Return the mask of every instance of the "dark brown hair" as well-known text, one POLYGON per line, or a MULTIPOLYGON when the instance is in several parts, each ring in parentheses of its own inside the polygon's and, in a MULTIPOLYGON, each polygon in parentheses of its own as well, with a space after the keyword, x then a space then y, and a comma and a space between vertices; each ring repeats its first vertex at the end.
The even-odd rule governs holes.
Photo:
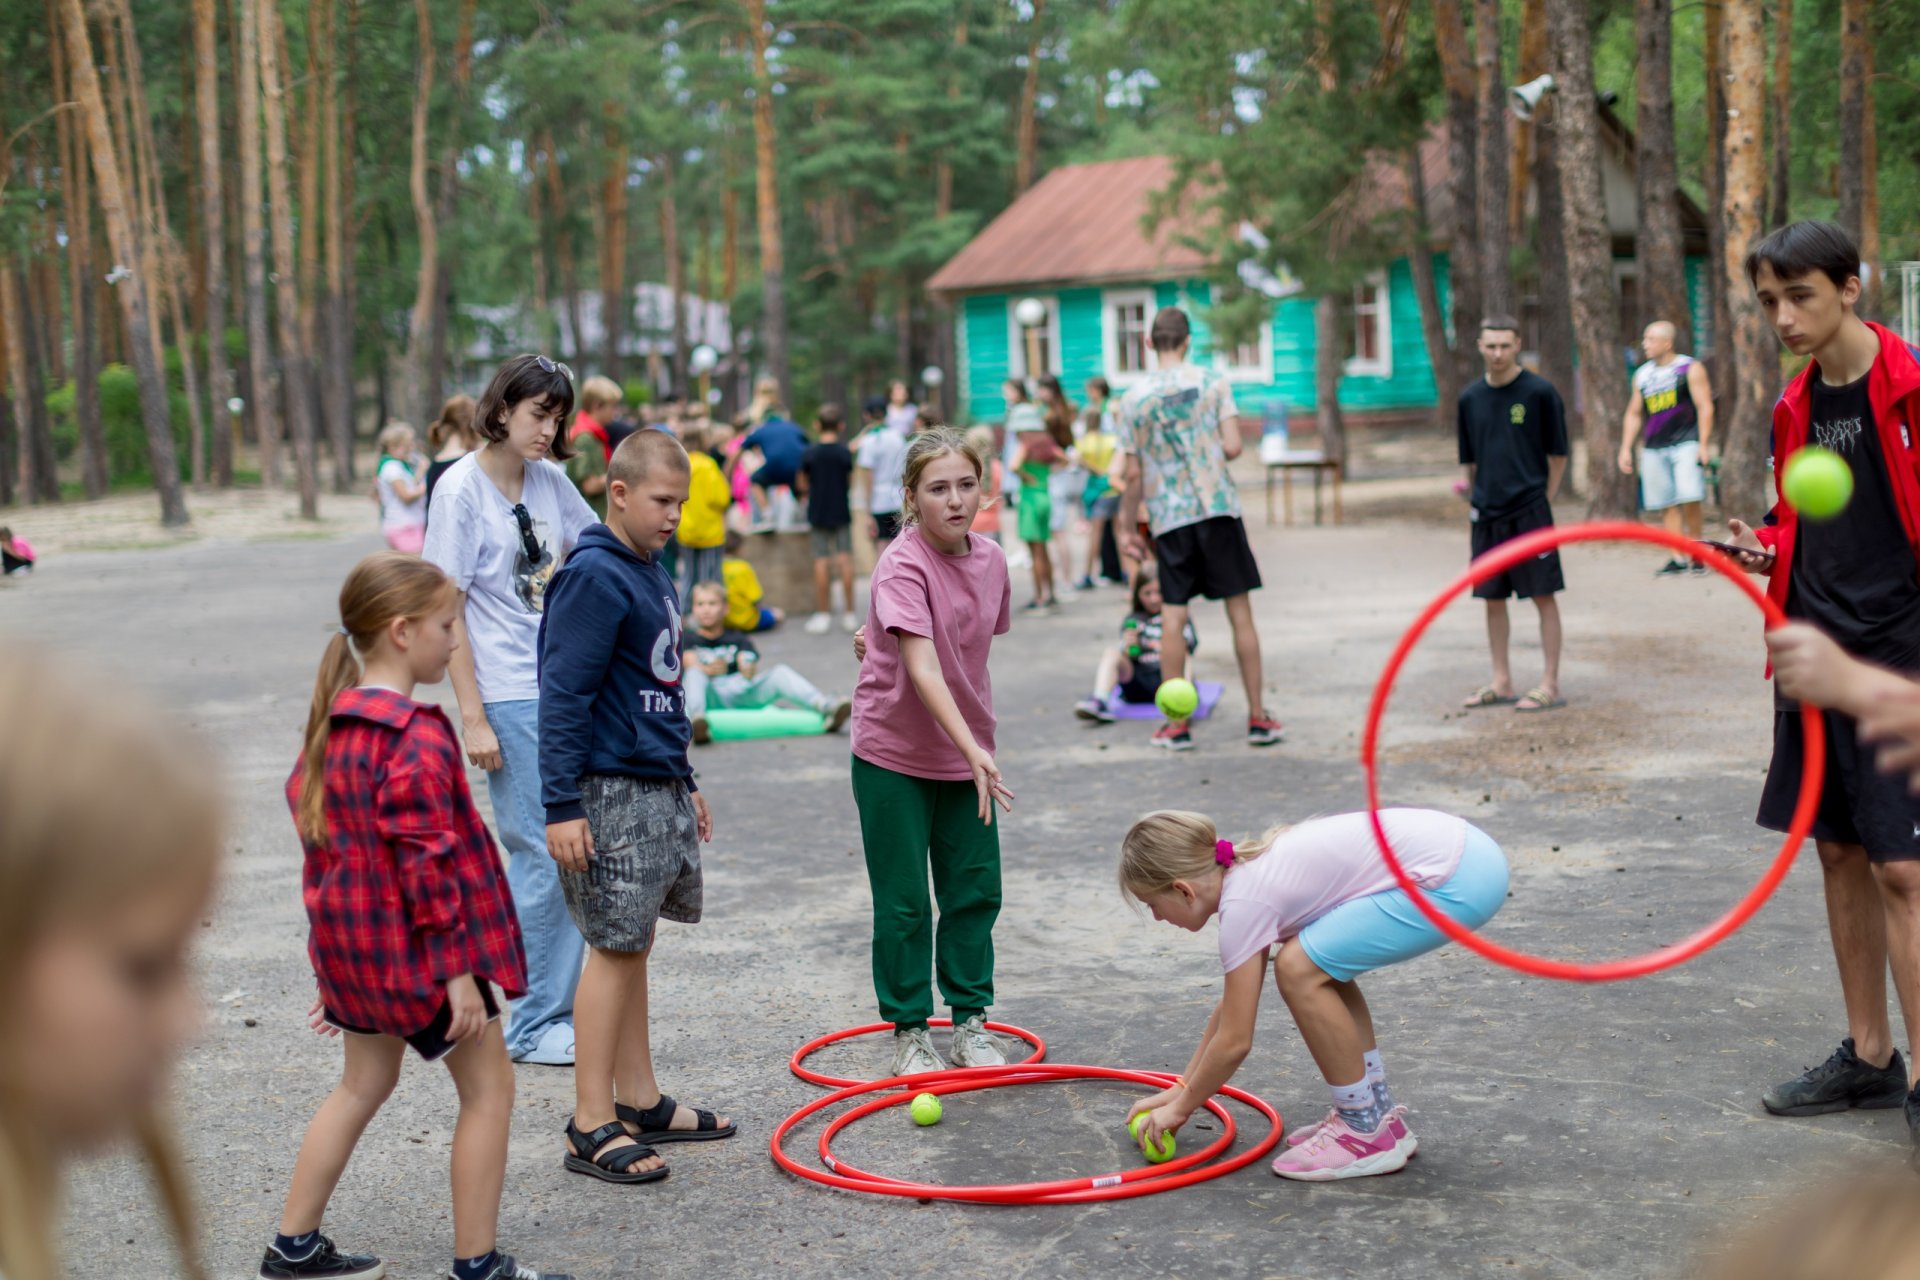
POLYGON ((569 420, 575 400, 572 382, 557 366, 551 371, 541 368, 541 356, 527 354, 508 359, 499 369, 481 397, 475 410, 474 428, 485 440, 500 442, 507 438, 505 418, 516 405, 531 398, 542 407, 554 409, 559 419, 555 435, 547 453, 556 461, 565 461, 573 455, 567 441, 569 420))
POLYGON ((1072 402, 1066 395, 1058 378, 1052 375, 1045 375, 1038 379, 1038 387, 1048 395, 1044 417, 1047 433, 1054 443, 1063 450, 1070 448, 1074 441, 1072 425, 1076 410, 1072 402))
POLYGON ((1190 340, 1190 323, 1185 311, 1176 307, 1165 307, 1156 312, 1151 323, 1150 340, 1152 348, 1157 352, 1175 352, 1190 340))
POLYGON ((820 406, 816 415, 817 428, 821 431, 843 432, 845 424, 844 410, 836 403, 828 403, 820 406))
POLYGON ((1501 313, 1486 316, 1481 320, 1478 332, 1483 333, 1490 331, 1510 331, 1518 335, 1519 329, 1518 321, 1510 315, 1501 313))
POLYGON ((1857 245, 1844 229, 1834 223, 1822 220, 1802 220, 1777 229, 1752 246, 1745 258, 1744 267, 1751 284, 1757 284, 1758 271, 1764 263, 1782 280, 1797 279, 1816 272, 1826 275, 1838 289, 1843 289, 1848 280, 1860 276, 1861 258, 1857 245))
POLYGON ((477 447, 478 439, 474 427, 475 402, 472 396, 457 393, 445 402, 437 420, 430 426, 428 436, 431 447, 437 451, 445 446, 448 440, 456 434, 462 437, 469 447, 477 447))

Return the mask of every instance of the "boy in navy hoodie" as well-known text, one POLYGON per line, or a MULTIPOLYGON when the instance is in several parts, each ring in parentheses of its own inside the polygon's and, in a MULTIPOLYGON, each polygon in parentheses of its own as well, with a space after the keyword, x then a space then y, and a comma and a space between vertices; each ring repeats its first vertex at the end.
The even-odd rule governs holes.
POLYGON ((681 607, 659 554, 674 536, 689 488, 690 462, 678 441, 663 432, 639 432, 622 442, 608 464, 608 523, 589 527, 548 587, 541 631, 540 761, 549 850, 558 864, 566 905, 592 950, 575 1000, 576 1108, 566 1130, 565 1168, 620 1184, 657 1181, 668 1171, 650 1143, 720 1139, 736 1132, 730 1121, 664 1096, 654 1077, 648 1031, 647 961, 659 917, 692 924, 701 917, 702 891, 699 844, 711 838, 712 820, 687 763, 691 729, 681 685, 681 607))

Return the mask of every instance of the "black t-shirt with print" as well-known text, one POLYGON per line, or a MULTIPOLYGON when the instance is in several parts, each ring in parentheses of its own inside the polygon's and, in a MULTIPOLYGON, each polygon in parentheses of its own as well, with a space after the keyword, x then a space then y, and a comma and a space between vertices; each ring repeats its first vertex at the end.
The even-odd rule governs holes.
POLYGON ((757 662, 759 653, 752 639, 747 634, 727 628, 717 637, 708 637, 695 630, 686 631, 684 638, 684 650, 702 667, 715 661, 724 661, 727 669, 721 674, 738 674, 741 661, 757 662))
MULTIPOLYGON (((1163 614, 1130 613, 1122 625, 1123 644, 1127 646, 1138 645, 1142 651, 1137 655, 1129 655, 1134 665, 1158 667, 1161 663, 1163 628, 1163 614)), ((1189 654, 1198 649, 1197 633, 1190 618, 1182 628, 1189 654)))
POLYGON ((1820 522, 1802 517, 1797 526, 1787 605, 1790 614, 1816 624, 1854 655, 1907 671, 1920 666, 1920 585, 1914 552, 1896 506, 1891 475, 1875 423, 1865 377, 1844 386, 1828 386, 1816 375, 1812 378, 1809 441, 1837 452, 1853 471, 1854 492, 1846 507, 1834 518, 1820 522))
POLYGON ((1460 393, 1457 411, 1459 463, 1475 467, 1471 501, 1477 522, 1508 519, 1545 500, 1549 481, 1549 457, 1565 457, 1569 451, 1564 409, 1560 395, 1547 379, 1524 369, 1510 383, 1494 388, 1481 377, 1460 393))
POLYGON ((807 477, 808 522, 813 528, 836 529, 851 525, 850 486, 855 464, 852 452, 841 440, 819 442, 810 446, 802 457, 798 471, 807 477))

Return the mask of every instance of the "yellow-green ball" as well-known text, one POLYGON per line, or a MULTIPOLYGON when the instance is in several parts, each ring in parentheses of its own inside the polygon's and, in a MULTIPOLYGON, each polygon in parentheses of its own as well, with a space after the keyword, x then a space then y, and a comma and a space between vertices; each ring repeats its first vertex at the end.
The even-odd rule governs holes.
POLYGON ((1175 678, 1162 682, 1156 694, 1156 704, 1159 710, 1171 720, 1184 720, 1196 710, 1199 702, 1198 692, 1193 683, 1183 678, 1175 678))
POLYGON ((909 1108, 909 1112, 914 1122, 920 1126, 929 1126, 939 1123, 942 1117, 942 1106, 938 1097, 930 1093, 920 1093, 911 1101, 909 1108))
POLYGON ((1808 446, 1797 451, 1787 460, 1782 476, 1782 492, 1788 502, 1803 516, 1812 520, 1830 519, 1844 510, 1853 493, 1854 479, 1847 462, 1833 451, 1819 446, 1808 446))
MULTIPOLYGON (((1143 1154, 1150 1163, 1163 1163, 1172 1159, 1176 1153, 1176 1139, 1172 1131, 1162 1134, 1162 1141, 1157 1150, 1151 1144, 1142 1144, 1143 1154)), ((1141 1135, 1147 1120, 1146 1112, 1134 1117, 1129 1126, 1129 1132, 1138 1145, 1142 1142, 1141 1135)))

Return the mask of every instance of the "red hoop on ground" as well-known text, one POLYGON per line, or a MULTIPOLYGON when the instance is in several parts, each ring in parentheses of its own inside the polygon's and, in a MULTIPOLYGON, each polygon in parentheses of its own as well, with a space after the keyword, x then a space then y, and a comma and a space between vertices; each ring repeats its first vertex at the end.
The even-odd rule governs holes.
POLYGON ((1762 611, 1767 631, 1785 624, 1786 618, 1767 596, 1723 554, 1671 532, 1624 521, 1607 521, 1537 530, 1499 546, 1480 558, 1428 604, 1396 646, 1375 688, 1362 740, 1361 759, 1366 776, 1369 817, 1377 844, 1392 875, 1420 911, 1449 938, 1502 965, 1533 976, 1584 982, 1616 981, 1646 975, 1687 961, 1722 941, 1755 914, 1784 878, 1811 829, 1824 782, 1825 733, 1821 712, 1803 703, 1806 762, 1794 815, 1780 851, 1757 884, 1722 917, 1684 940, 1638 956, 1596 963, 1576 963, 1535 956, 1481 938, 1440 911, 1409 876, 1391 846, 1381 820, 1377 754, 1379 729, 1392 688, 1409 654, 1434 620, 1459 594, 1526 559, 1570 543, 1600 541, 1632 541, 1653 544, 1705 562, 1735 583, 1762 611))
POLYGON ((1178 1079, 1172 1074, 1075 1065, 1038 1063, 960 1069, 851 1084, 797 1109, 775 1129, 769 1148, 775 1163, 793 1175, 831 1187, 899 1197, 999 1204, 1070 1204, 1122 1199, 1192 1185, 1237 1171, 1264 1157, 1279 1143, 1284 1123, 1276 1110, 1256 1096, 1230 1086, 1219 1093, 1253 1109, 1269 1120, 1270 1130, 1258 1145, 1216 1164, 1205 1163, 1225 1153, 1238 1135, 1233 1118, 1214 1098, 1205 1107, 1222 1121, 1223 1133, 1203 1149, 1161 1165, 1148 1165, 1104 1175, 1024 1184, 986 1185, 916 1183, 868 1173, 838 1160, 830 1153, 830 1140, 842 1128, 860 1118, 886 1108, 905 1105, 921 1092, 943 1095, 1058 1080, 1112 1080, 1164 1088, 1178 1079), (801 1164, 783 1150, 786 1136, 798 1125, 823 1110, 861 1096, 898 1090, 856 1107, 831 1122, 819 1139, 819 1152, 828 1172, 801 1164))
MULTIPOLYGON (((829 1045, 853 1038, 894 1030, 894 1023, 880 1022, 855 1027, 823 1035, 801 1046, 790 1058, 790 1071, 804 1081, 832 1089, 841 1089, 865 1083, 854 1079, 830 1076, 805 1067, 804 1060, 829 1045)), ((992 1021, 984 1023, 987 1030, 1020 1038, 1036 1048, 1033 1054, 1016 1065, 1023 1066, 1040 1063, 1046 1055, 1046 1044, 1037 1034, 1011 1025, 992 1021)), ((933 1018, 928 1021, 931 1027, 952 1027, 951 1018, 933 1018)))

